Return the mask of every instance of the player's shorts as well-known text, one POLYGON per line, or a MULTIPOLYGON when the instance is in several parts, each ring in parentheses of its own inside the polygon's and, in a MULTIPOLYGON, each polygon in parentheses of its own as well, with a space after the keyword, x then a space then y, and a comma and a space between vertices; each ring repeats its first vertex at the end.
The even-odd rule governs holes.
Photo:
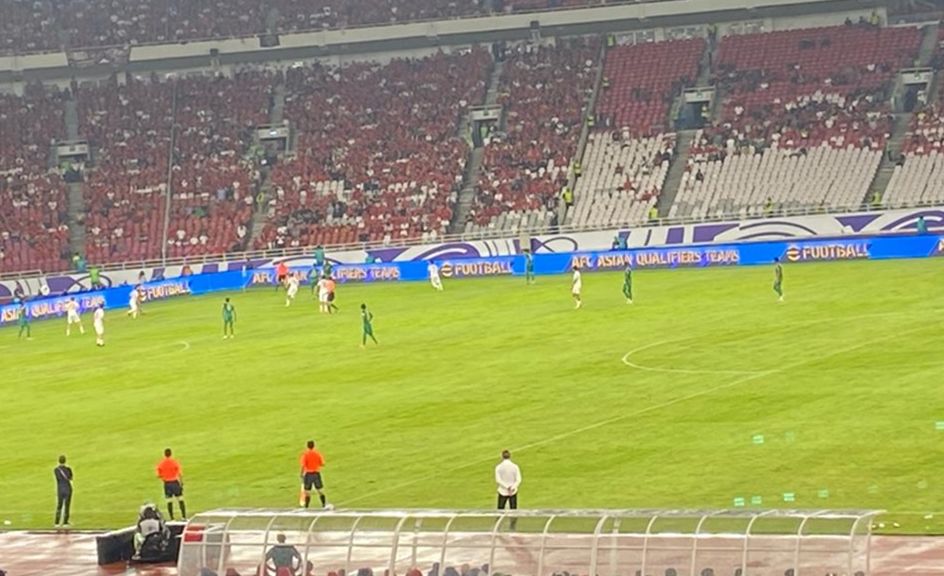
POLYGON ((164 492, 165 498, 172 498, 176 497, 178 498, 183 496, 183 487, 180 481, 176 480, 177 481, 164 482, 164 492))
POLYGON ((323 484, 322 479, 320 472, 316 472, 312 473, 305 473, 303 477, 303 483, 305 491, 309 491, 313 488, 320 490, 323 488, 323 484))
POLYGON ((576 296, 580 296, 581 292, 581 288, 579 287, 572 289, 572 295, 576 296))
POLYGON ((335 298, 335 293, 333 292, 329 292, 327 296, 327 300, 329 303, 334 302, 335 298))
POLYGON ((97 335, 103 335, 105 330, 103 324, 95 323, 94 325, 94 329, 97 335))
POLYGON ((319 302, 324 303, 329 303, 330 301, 328 297, 328 293, 324 292, 320 293, 319 294, 319 302))
POLYGON ((283 274, 277 276, 277 282, 280 283, 284 283, 287 277, 287 275, 283 274))
POLYGON ((289 297, 293 297, 297 294, 298 288, 293 286, 288 288, 287 294, 289 297))
POLYGON ((67 323, 71 324, 74 323, 80 323, 80 318, 78 314, 74 312, 69 312, 67 315, 67 323))

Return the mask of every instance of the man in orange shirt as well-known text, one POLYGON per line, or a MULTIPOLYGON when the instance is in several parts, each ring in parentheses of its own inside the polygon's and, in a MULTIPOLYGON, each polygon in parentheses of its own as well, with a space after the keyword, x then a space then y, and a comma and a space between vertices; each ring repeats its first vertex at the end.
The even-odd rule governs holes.
POLYGON ((287 266, 284 261, 280 261, 276 267, 276 290, 280 286, 284 286, 287 280, 289 271, 287 266))
POLYGON ((170 520, 174 520, 174 500, 178 502, 180 508, 182 519, 186 521, 186 508, 183 496, 182 470, 178 461, 172 457, 172 450, 168 448, 164 450, 164 457, 159 463, 157 467, 157 474, 164 484, 164 492, 170 520))
POLYGON ((326 280, 325 287, 327 291, 328 309, 329 314, 340 309, 334 304, 336 284, 334 279, 329 276, 326 280))
POLYGON ((300 460, 303 498, 300 504, 306 508, 309 507, 311 496, 310 492, 313 487, 318 492, 322 507, 326 507, 326 499, 323 489, 323 484, 320 471, 324 464, 324 459, 320 452, 316 450, 314 441, 310 440, 307 443, 307 448, 302 454, 300 460))

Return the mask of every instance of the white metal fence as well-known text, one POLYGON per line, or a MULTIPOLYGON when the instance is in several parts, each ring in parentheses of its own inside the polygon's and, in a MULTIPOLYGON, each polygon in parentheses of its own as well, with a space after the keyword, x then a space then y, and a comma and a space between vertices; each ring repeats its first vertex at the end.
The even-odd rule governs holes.
POLYGON ((179 576, 253 574, 339 576, 421 575, 434 576, 745 576, 870 575, 871 523, 876 511, 845 511, 739 510, 710 511, 622 510, 550 510, 507 513, 488 511, 393 510, 389 511, 222 510, 198 514, 189 523, 183 535, 179 564, 179 576), (280 546, 283 555, 290 546, 298 554, 289 566, 278 566, 273 549, 280 546))

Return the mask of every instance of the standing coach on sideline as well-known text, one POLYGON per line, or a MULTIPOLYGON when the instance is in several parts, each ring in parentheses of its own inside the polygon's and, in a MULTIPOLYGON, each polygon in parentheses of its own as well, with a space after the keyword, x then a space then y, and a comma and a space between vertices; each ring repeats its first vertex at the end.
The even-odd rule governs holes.
MULTIPOLYGON (((510 451, 506 449, 502 451, 502 461, 495 467, 495 479, 497 484, 498 498, 498 510, 504 510, 507 506, 511 510, 517 510, 517 499, 518 489, 522 480, 520 469, 511 459, 510 451)), ((516 524, 516 519, 511 519, 511 528, 514 529, 516 524)))
POLYGON ((170 520, 174 520, 174 499, 178 502, 180 509, 182 520, 187 520, 186 507, 183 495, 182 471, 179 462, 172 455, 171 448, 164 449, 164 457, 159 463, 157 467, 157 474, 163 482, 164 486, 164 493, 170 520))
POLYGON ((66 528, 70 527, 70 511, 73 486, 73 473, 70 467, 66 465, 66 456, 60 455, 58 459, 58 466, 53 470, 57 485, 57 504, 55 516, 55 527, 62 527, 66 528))

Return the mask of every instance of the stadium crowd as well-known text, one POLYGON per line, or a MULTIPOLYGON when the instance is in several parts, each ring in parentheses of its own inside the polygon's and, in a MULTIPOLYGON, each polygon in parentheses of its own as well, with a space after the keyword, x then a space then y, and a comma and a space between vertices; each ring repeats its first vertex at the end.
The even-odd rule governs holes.
POLYGON ((661 42, 618 45, 608 50, 605 59, 601 89, 594 114, 593 125, 583 157, 584 175, 577 183, 575 209, 567 212, 567 223, 578 225, 595 225, 645 220, 655 206, 662 191, 670 163, 676 152, 676 137, 669 130, 670 107, 683 89, 694 84, 706 46, 705 39, 693 38, 661 42))
POLYGON ((138 260, 159 257, 162 227, 165 210, 173 115, 174 86, 172 82, 153 77, 142 80, 132 78, 120 84, 116 77, 104 83, 78 86, 77 98, 80 132, 90 142, 96 169, 87 171, 84 193, 86 209, 86 257, 90 262, 105 263, 124 260, 138 260))
POLYGON ((580 131, 593 85, 599 58, 599 40, 578 38, 558 42, 553 46, 524 44, 514 48, 507 58, 500 81, 499 103, 505 108, 505 129, 492 134, 485 148, 481 174, 478 181, 474 203, 466 225, 466 231, 489 229, 508 230, 531 226, 547 225, 554 219, 559 192, 567 181, 571 164, 575 159, 580 131))
POLYGON ((52 143, 59 138, 64 130, 63 107, 64 93, 35 84, 28 85, 22 96, 0 94, 0 200, 0 272, 26 270, 63 270, 69 251, 69 232, 67 222, 68 201, 65 184, 59 174, 50 167, 50 151, 52 143))
POLYGON ((265 71, 243 71, 231 77, 200 76, 183 79, 177 82, 177 101, 175 119, 178 127, 175 134, 170 220, 168 228, 168 256, 174 257, 237 251, 246 247, 254 202, 262 177, 256 157, 250 154, 253 130, 268 121, 271 95, 275 74, 265 71))
POLYGON ((178 42, 261 34, 269 32, 289 33, 298 31, 358 27, 552 9, 602 4, 601 0, 267 0, 212 0, 201 2, 189 2, 178 0, 73 0, 66 10, 60 10, 50 3, 31 0, 0 0, 0 53, 28 53, 52 50, 178 42))
POLYGON ((295 157, 276 165, 271 176, 275 193, 268 203, 268 222, 255 247, 260 248, 310 245, 420 237, 434 238, 443 234, 451 220, 470 147, 459 135, 459 124, 468 107, 483 102, 489 63, 488 53, 480 48, 453 54, 440 54, 417 60, 395 60, 386 65, 362 62, 339 69, 318 65, 290 70, 286 76, 286 112, 299 132, 295 157))
POLYGON ((921 33, 916 27, 886 28, 851 21, 839 26, 723 37, 719 45, 719 56, 714 71, 716 84, 726 94, 717 120, 700 131, 693 142, 689 166, 669 216, 697 216, 735 212, 760 214, 795 206, 827 208, 861 204, 876 172, 894 124, 888 99, 898 70, 915 62, 921 42, 921 33))

